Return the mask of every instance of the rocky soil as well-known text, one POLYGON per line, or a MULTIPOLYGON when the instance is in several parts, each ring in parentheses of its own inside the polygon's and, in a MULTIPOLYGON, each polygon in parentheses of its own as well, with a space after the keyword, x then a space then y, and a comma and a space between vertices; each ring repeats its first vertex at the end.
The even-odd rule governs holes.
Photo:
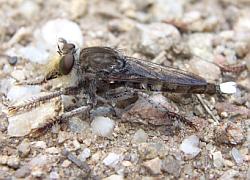
POLYGON ((50 0, 46 1, 38 0, 0 0, 0 120, 0 179, 104 179, 108 180, 121 179, 141 179, 145 180, 164 179, 250 179, 250 153, 250 77, 250 0, 244 0, 110 0, 80 0, 68 1, 50 0), (38 96, 66 84, 61 78, 44 85, 29 86, 17 85, 17 83, 36 79, 43 76, 46 66, 57 52, 57 41, 60 36, 80 47, 107 46, 118 49, 122 53, 166 66, 171 66, 197 74, 210 82, 219 84, 223 82, 232 81, 237 82, 237 92, 232 95, 194 95, 167 93, 145 93, 137 99, 124 103, 131 108, 122 109, 119 116, 114 116, 110 107, 101 104, 88 115, 77 116, 62 123, 56 123, 39 136, 30 136, 31 131, 47 118, 57 115, 59 103, 65 106, 84 104, 84 101, 78 101, 79 96, 63 96, 47 102, 32 110, 12 116, 7 113, 7 107, 32 96, 38 96), (192 122, 196 128, 166 115, 167 110, 177 113, 192 122))

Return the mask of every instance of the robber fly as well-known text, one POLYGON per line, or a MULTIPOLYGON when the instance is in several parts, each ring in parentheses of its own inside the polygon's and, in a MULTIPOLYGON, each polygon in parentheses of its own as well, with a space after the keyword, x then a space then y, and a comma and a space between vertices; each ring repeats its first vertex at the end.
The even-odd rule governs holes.
POLYGON ((212 94, 219 93, 234 93, 235 90, 234 83, 230 83, 230 88, 224 84, 218 85, 209 83, 204 79, 194 74, 171 67, 165 67, 154 63, 131 57, 125 55, 119 51, 109 47, 89 47, 81 50, 77 49, 75 45, 61 38, 59 39, 58 50, 59 58, 53 62, 53 66, 42 80, 34 82, 27 82, 23 84, 31 85, 42 84, 52 79, 63 77, 69 77, 69 81, 73 82, 71 86, 65 88, 37 98, 32 98, 31 100, 19 105, 9 107, 9 113, 14 114, 20 111, 24 111, 34 107, 40 103, 62 95, 77 94, 82 89, 88 96, 88 104, 64 113, 55 119, 54 121, 58 121, 66 119, 85 112, 88 109, 95 107, 98 101, 105 101, 106 94, 113 94, 109 92, 119 92, 120 87, 125 87, 133 92, 138 92, 143 90, 180 93, 212 94))

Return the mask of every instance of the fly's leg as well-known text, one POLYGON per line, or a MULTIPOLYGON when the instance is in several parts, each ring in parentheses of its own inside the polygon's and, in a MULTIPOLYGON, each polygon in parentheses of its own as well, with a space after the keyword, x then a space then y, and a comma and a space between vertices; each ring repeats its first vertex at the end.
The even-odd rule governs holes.
POLYGON ((77 94, 77 92, 81 89, 78 87, 67 87, 69 88, 65 88, 65 89, 53 92, 50 93, 42 96, 35 97, 31 97, 31 98, 26 100, 20 104, 11 106, 8 107, 8 114, 12 115, 20 111, 27 111, 32 109, 40 105, 40 104, 62 95, 70 95, 77 94))
POLYGON ((56 117, 49 119, 44 123, 40 124, 37 128, 33 129, 29 135, 29 136, 33 137, 37 137, 44 133, 49 129, 55 124, 57 123, 61 123, 75 116, 82 114, 89 113, 91 106, 89 105, 85 106, 82 106, 72 110, 68 112, 66 112, 56 117))
MULTIPOLYGON (((166 111, 166 115, 164 116, 168 119, 173 120, 178 120, 186 124, 195 129, 196 129, 196 126, 189 120, 183 116, 180 115, 174 112, 170 111, 163 105, 159 103, 157 103, 150 99, 150 96, 146 93, 142 91, 139 91, 135 89, 129 88, 118 88, 108 91, 106 97, 112 101, 118 101, 125 100, 129 98, 137 96, 138 97, 140 97, 146 100, 153 106, 156 108, 160 108, 165 110, 166 111)), ((124 110, 125 111, 131 107, 129 107, 124 110)))

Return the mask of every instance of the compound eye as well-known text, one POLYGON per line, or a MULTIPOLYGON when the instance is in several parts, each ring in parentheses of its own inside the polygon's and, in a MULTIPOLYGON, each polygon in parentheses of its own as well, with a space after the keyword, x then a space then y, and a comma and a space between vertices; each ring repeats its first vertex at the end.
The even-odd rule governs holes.
POLYGON ((71 51, 75 49, 75 45, 71 43, 68 43, 64 45, 64 49, 68 51, 71 51))
POLYGON ((64 55, 60 61, 59 66, 59 70, 61 74, 65 75, 69 74, 73 67, 74 63, 74 58, 73 54, 68 54, 64 55))

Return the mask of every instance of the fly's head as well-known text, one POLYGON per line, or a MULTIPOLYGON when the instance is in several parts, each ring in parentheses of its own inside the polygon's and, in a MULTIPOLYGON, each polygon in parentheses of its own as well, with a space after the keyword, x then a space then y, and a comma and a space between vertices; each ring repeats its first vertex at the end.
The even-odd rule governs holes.
POLYGON ((76 78, 76 69, 80 69, 77 66, 77 50, 74 44, 70 43, 68 43, 65 39, 61 38, 59 38, 58 43, 58 52, 57 56, 53 57, 46 67, 46 71, 44 79, 47 81, 57 78, 61 78, 65 79, 62 81, 61 79, 61 82, 64 82, 71 81, 76 78))

